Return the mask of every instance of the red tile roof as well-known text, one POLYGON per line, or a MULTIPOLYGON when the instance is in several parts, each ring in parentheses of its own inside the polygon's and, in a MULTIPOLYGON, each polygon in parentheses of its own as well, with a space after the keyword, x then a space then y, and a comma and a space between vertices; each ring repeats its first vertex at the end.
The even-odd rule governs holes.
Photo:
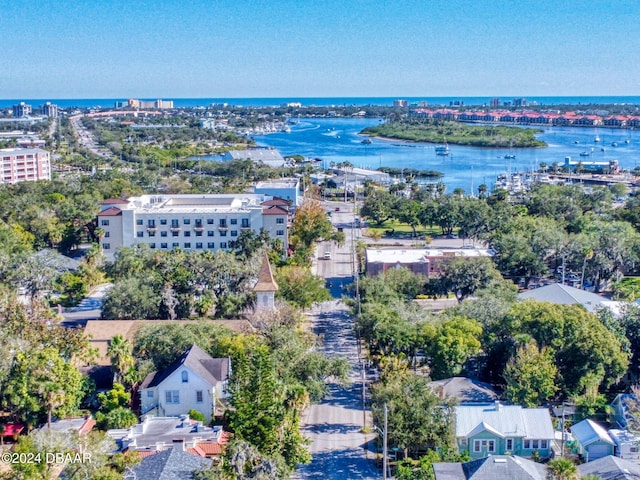
POLYGON ((276 197, 272 199, 261 203, 261 205, 266 206, 289 206, 289 202, 283 199, 276 197))
POLYGON ((200 451, 205 454, 200 456, 222 455, 222 445, 217 442, 205 441, 207 442, 199 442, 196 446, 200 451))
POLYGON ((288 211, 279 206, 272 206, 262 211, 263 215, 288 215, 288 211))
POLYGON ((129 202, 128 201, 124 199, 114 198, 104 199, 100 204, 103 205, 109 205, 124 204, 128 204, 129 202))
POLYGON ((98 213, 98 216, 118 216, 122 214, 122 211, 116 207, 111 207, 105 210, 98 213))
POLYGON ((207 454, 197 443, 196 446, 192 448, 188 448, 185 450, 189 453, 197 455, 201 457, 206 457, 207 454))

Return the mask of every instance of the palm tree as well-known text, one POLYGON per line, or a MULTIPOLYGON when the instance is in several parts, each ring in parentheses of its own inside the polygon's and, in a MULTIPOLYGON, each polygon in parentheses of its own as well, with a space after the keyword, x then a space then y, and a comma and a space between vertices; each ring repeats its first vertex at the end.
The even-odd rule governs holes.
POLYGON ((122 383, 121 380, 126 373, 134 367, 134 359, 132 355, 132 347, 129 341, 125 339, 122 335, 117 335, 112 338, 107 349, 107 353, 110 359, 115 378, 114 381, 122 383))
POLYGON ((576 466, 570 459, 561 457, 562 458, 557 458, 550 461, 547 466, 548 471, 547 476, 547 480, 579 480, 578 471, 576 466))

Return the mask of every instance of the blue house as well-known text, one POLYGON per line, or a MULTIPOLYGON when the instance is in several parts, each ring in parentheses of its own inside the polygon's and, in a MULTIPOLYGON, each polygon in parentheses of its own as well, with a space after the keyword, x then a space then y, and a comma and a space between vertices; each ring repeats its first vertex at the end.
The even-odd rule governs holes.
POLYGON ((586 462, 596 460, 614 454, 615 443, 605 429, 598 424, 588 419, 586 419, 570 427, 571 432, 575 440, 577 453, 583 457, 586 462))
POLYGON ((535 451, 542 458, 550 458, 554 431, 548 409, 542 408, 526 408, 516 405, 503 405, 499 402, 489 405, 465 405, 457 406, 455 412, 455 434, 459 452, 468 452, 472 459, 482 458, 491 455, 503 455, 508 454, 529 457, 533 456, 535 451))

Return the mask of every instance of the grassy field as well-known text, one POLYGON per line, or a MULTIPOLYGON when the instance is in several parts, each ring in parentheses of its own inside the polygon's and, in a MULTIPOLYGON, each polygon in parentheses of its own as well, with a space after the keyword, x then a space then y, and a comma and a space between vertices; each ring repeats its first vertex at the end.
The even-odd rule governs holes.
POLYGON ((368 237, 374 237, 379 234, 383 238, 402 238, 409 239, 413 238, 422 239, 426 236, 432 237, 441 235, 442 233, 439 227, 428 228, 420 227, 416 227, 417 237, 413 237, 413 230, 410 225, 394 221, 387 221, 382 224, 382 226, 378 226, 370 222, 368 227, 364 235, 368 237), (393 235, 389 233, 393 231, 393 235))

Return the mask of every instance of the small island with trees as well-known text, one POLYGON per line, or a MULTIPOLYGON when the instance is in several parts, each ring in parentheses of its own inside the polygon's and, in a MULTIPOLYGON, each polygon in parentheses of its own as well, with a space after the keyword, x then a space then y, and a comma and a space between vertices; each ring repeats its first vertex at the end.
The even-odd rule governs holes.
POLYGON ((517 148, 529 148, 546 147, 546 143, 535 138, 535 134, 542 131, 537 129, 507 126, 485 125, 468 125, 461 122, 424 119, 407 120, 388 122, 365 128, 359 134, 376 137, 402 140, 412 142, 443 143, 469 146, 498 148, 502 147, 517 148))

